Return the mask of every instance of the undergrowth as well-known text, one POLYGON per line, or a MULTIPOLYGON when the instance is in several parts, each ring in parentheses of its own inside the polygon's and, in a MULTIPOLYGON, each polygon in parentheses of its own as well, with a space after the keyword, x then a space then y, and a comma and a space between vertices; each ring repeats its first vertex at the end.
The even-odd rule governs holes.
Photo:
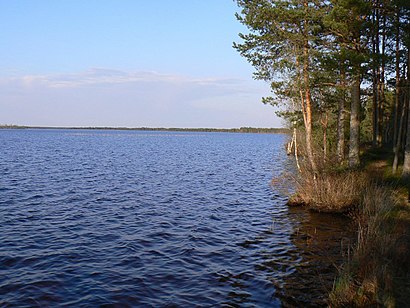
POLYGON ((394 226, 389 219, 395 204, 395 199, 393 193, 389 190, 374 184, 370 184, 364 188, 362 197, 356 209, 351 213, 352 217, 357 223, 358 228, 357 237, 357 243, 353 250, 353 253, 350 259, 346 261, 345 266, 340 270, 340 274, 329 297, 330 307, 356 307, 377 306, 394 307, 395 305, 393 293, 394 289, 393 284, 393 277, 395 269, 394 261, 397 257, 394 248, 398 239, 398 234, 394 231, 394 226))
MULTIPOLYGON (((409 220, 403 221, 402 228, 406 231, 400 231, 397 217, 398 197, 402 192, 398 186, 399 181, 389 180, 379 163, 377 170, 370 170, 367 165, 365 169, 352 171, 335 167, 337 163, 328 161, 318 165, 316 172, 311 171, 307 162, 301 164, 301 172, 292 178, 296 192, 289 200, 289 205, 302 205, 312 210, 323 212, 344 213, 351 217, 357 225, 357 241, 343 267, 339 269, 339 274, 329 295, 329 307, 364 307, 373 306, 396 307, 401 287, 397 285, 398 277, 403 277, 401 270, 410 266, 408 259, 409 252, 408 235, 403 236, 407 231, 409 220)), ((406 273, 410 271, 406 268, 406 273)))
POLYGON ((352 210, 360 202, 365 187, 369 185, 370 179, 361 171, 351 171, 333 168, 337 163, 326 162, 318 165, 319 170, 314 173, 307 162, 302 163, 300 173, 293 177, 296 193, 290 199, 288 205, 303 205, 320 212, 346 213, 352 210))

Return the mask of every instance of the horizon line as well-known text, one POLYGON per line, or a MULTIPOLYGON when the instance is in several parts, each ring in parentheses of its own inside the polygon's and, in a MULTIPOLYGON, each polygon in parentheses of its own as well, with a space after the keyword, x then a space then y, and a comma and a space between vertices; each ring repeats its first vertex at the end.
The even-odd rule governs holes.
POLYGON ((225 128, 205 127, 154 127, 144 126, 138 127, 116 126, 57 126, 27 125, 5 124, 0 124, 0 128, 15 128, 38 129, 100 129, 123 130, 216 130, 252 130, 289 130, 289 128, 283 127, 258 127, 246 126, 225 128))

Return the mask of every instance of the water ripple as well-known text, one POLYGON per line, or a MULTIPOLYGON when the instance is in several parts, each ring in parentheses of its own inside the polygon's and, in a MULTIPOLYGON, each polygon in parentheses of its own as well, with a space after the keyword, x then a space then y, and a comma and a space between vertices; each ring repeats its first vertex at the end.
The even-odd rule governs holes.
POLYGON ((289 218, 288 210, 284 205, 286 199, 277 191, 269 187, 270 179, 291 165, 284 154, 283 145, 286 135, 208 134, 145 132, 45 130, 1 130, 0 195, 0 306, 64 306, 83 307, 106 305, 122 306, 187 307, 197 306, 248 307, 280 306, 280 301, 276 295, 276 285, 295 270, 301 259, 291 237, 297 224, 289 218))

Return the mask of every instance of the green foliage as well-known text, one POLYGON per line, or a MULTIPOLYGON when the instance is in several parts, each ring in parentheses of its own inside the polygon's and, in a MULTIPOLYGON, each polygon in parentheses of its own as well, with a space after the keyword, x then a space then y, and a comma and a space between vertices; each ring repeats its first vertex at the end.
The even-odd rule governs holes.
POLYGON ((243 42, 234 44, 234 48, 254 66, 255 70, 254 78, 270 82, 273 93, 276 97, 275 104, 281 99, 296 98, 300 95, 298 91, 300 87, 299 68, 297 64, 303 61, 302 47, 306 36, 310 42, 312 51, 316 50, 315 35, 320 27, 320 8, 316 2, 310 0, 308 6, 304 6, 304 1, 273 1, 263 0, 251 1, 237 0, 238 5, 242 8, 241 14, 237 14, 237 19, 249 28, 250 33, 239 35, 243 42))
MULTIPOLYGON (((406 59, 410 42, 410 5, 405 0, 332 0, 328 1, 310 0, 236 0, 241 10, 237 15, 237 19, 248 28, 248 33, 239 34, 241 43, 234 43, 234 48, 255 67, 254 78, 270 83, 273 96, 263 98, 261 102, 280 107, 281 111, 277 113, 293 126, 299 127, 303 122, 302 106, 304 102, 303 91, 308 86, 312 102, 312 113, 313 123, 320 123, 325 114, 328 118, 329 144, 333 150, 336 145, 337 116, 342 105, 348 111, 351 98, 349 88, 358 75, 364 80, 362 88, 361 125, 361 137, 366 141, 371 141, 374 128, 373 108, 371 101, 375 95, 379 95, 377 99, 383 114, 378 120, 383 130, 386 140, 391 139, 395 81, 394 72, 397 13, 400 32, 400 71, 406 70, 406 59), (375 86, 382 95, 374 92, 375 86), (308 72, 308 79, 302 74, 308 72), (307 46, 308 53, 304 52, 307 46)), ((316 136, 322 133, 324 126, 315 124, 316 136)))

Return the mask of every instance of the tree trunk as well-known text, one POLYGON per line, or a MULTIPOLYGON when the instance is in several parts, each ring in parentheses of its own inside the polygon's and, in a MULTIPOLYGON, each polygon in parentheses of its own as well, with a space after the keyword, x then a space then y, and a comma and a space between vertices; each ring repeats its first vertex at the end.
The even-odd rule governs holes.
POLYGON ((297 131, 295 126, 294 128, 293 134, 294 142, 294 150, 295 158, 297 166, 299 172, 301 172, 301 170, 298 157, 298 153, 297 136, 297 131))
POLYGON ((379 110, 379 91, 378 87, 379 81, 379 28, 379 10, 378 12, 379 0, 372 3, 374 6, 372 16, 373 27, 372 36, 372 53, 373 57, 372 70, 373 88, 372 86, 373 110, 372 120, 373 136, 372 143, 374 148, 378 146, 379 126, 378 120, 379 118, 378 112, 379 110))
POLYGON ((394 110, 393 131, 393 151, 395 154, 398 134, 398 117, 399 113, 400 91, 400 69, 399 65, 400 61, 400 19, 399 10, 397 7, 396 14, 396 30, 395 28, 396 33, 395 52, 395 76, 396 80, 395 85, 395 101, 394 110))
MULTIPOLYGON (((404 161, 403 166, 402 177, 407 178, 407 179, 410 178, 410 135, 408 132, 406 139, 406 143, 404 155, 404 161)), ((408 117, 407 126, 407 130, 409 133, 410 129, 410 117, 408 117)))
MULTIPOLYGON (((303 58, 303 74, 304 92, 305 110, 306 114, 305 119, 306 141, 306 147, 308 158, 309 159, 315 179, 318 171, 315 161, 313 152, 312 123, 312 105, 310 88, 309 71, 310 61, 308 31, 308 21, 305 19, 303 23, 304 27, 303 58)), ((308 1, 304 0, 303 4, 306 11, 308 7, 308 1)))
POLYGON ((360 119, 359 115, 360 111, 360 86, 361 82, 359 73, 357 72, 354 80, 352 86, 352 99, 351 104, 350 127, 349 152, 349 168, 356 168, 360 165, 359 152, 360 130, 360 119))
MULTIPOLYGON (((405 149, 404 158, 402 177, 408 180, 410 177, 410 117, 408 113, 407 116, 407 133, 405 149)), ((405 95, 405 100, 407 100, 403 103, 408 107, 409 107, 410 99, 410 48, 408 51, 408 55, 407 78, 405 88, 406 86, 405 95)), ((407 112, 409 112, 410 108, 407 108, 407 112)), ((410 196, 410 189, 409 191, 409 198, 410 196)))
POLYGON ((344 158, 345 138, 344 134, 345 130, 345 102, 346 98, 345 89, 345 83, 346 79, 343 65, 342 63, 341 72, 341 96, 339 99, 338 109, 337 128, 337 154, 338 162, 341 163, 344 161, 345 157, 344 158))
POLYGON ((397 170, 399 161, 399 157, 402 146, 402 143, 404 127, 406 118, 407 109, 406 102, 403 102, 402 106, 399 129, 398 130, 398 134, 396 144, 395 143, 394 157, 392 169, 393 174, 395 174, 397 170))
POLYGON ((310 89, 306 87, 305 92, 305 101, 306 119, 305 123, 306 137, 306 147, 308 158, 312 168, 313 173, 317 175, 317 169, 316 164, 314 158, 312 143, 313 138, 312 137, 312 109, 311 102, 310 89))
MULTIPOLYGON (((381 14, 383 15, 382 19, 381 50, 381 54, 378 48, 378 55, 380 55, 379 65, 379 69, 378 86, 379 92, 378 99, 379 97, 378 108, 378 131, 377 142, 379 146, 383 144, 383 122, 385 102, 385 52, 386 30, 385 32, 386 24, 386 14, 381 14)), ((378 39, 380 45, 380 38, 379 40, 378 39)))
POLYGON ((324 161, 328 160, 327 159, 327 138, 328 120, 328 113, 327 110, 321 120, 322 127, 323 133, 323 153, 324 161))

